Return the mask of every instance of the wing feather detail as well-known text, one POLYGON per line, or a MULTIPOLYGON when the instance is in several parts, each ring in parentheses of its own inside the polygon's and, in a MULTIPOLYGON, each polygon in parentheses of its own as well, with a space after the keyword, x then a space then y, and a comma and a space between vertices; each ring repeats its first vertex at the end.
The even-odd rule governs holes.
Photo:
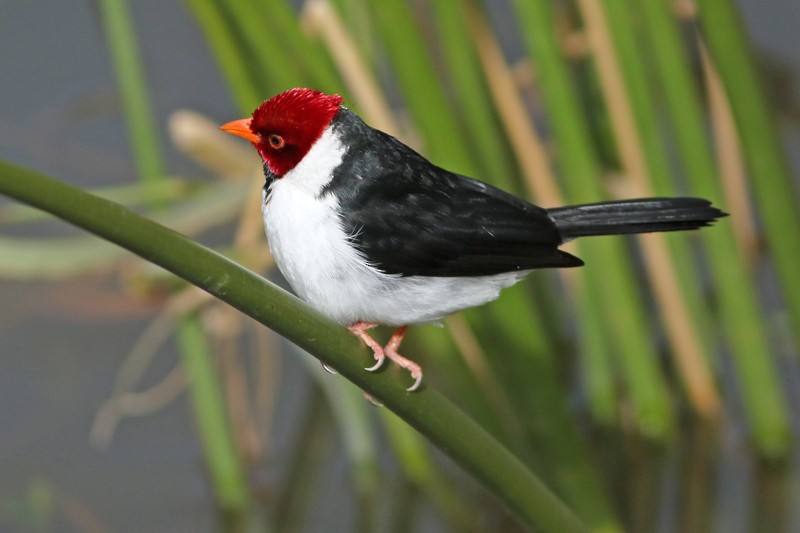
MULTIPOLYGON (((389 135, 369 128, 368 142, 350 144, 349 152, 357 153, 359 157, 346 156, 323 194, 336 194, 339 200, 342 223, 355 245, 372 265, 387 273, 408 276, 480 276, 548 267, 571 267, 583 265, 581 260, 557 248, 563 241, 554 222, 545 210, 485 183, 450 172, 433 165, 421 156, 389 135)), ((365 138, 363 131, 351 137, 355 141, 365 138)), ((351 125, 343 131, 353 131, 351 125)))

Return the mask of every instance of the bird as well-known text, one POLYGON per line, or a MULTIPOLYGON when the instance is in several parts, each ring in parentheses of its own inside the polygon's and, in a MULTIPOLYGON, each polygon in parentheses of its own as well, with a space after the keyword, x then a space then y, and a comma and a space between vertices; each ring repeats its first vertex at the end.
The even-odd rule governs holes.
POLYGON ((417 391, 424 375, 420 366, 397 351, 409 325, 437 324, 447 315, 497 299, 501 290, 515 284, 535 269, 580 267, 584 261, 558 247, 579 237, 692 230, 706 226, 727 215, 705 199, 685 197, 629 199, 544 209, 482 181, 442 169, 393 136, 372 127, 344 105, 342 96, 307 88, 293 88, 261 102, 250 117, 225 123, 219 129, 250 141, 262 159, 265 179, 262 195, 262 213, 269 248, 280 271, 298 296, 320 313, 346 327, 372 350, 376 363, 365 370, 377 371, 387 358, 406 369, 414 381, 407 391, 417 391), (384 347, 367 331, 379 324, 396 328, 384 347))

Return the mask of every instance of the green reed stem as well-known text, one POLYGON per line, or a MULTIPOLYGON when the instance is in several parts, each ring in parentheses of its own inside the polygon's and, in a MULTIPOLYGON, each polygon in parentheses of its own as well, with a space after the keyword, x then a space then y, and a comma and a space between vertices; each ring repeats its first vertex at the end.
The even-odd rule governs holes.
MULTIPOLYGON (((234 521, 243 522, 250 503, 249 488, 244 475, 244 467, 235 449, 229 429, 225 407, 213 362, 213 357, 198 317, 185 317, 179 324, 179 344, 183 362, 193 379, 191 389, 195 410, 195 420, 204 444, 206 462, 219 505, 234 521)), ((149 103, 148 90, 139 56, 133 24, 125 0, 103 0, 101 4, 118 77, 118 82, 124 105, 125 117, 131 132, 131 141, 143 184, 154 183, 163 179, 165 175, 158 134, 149 103)))
POLYGON ((771 110, 763 91, 748 39, 734 4, 725 0, 699 0, 698 4, 703 33, 727 94, 742 143, 750 176, 750 181, 764 226, 770 254, 782 287, 781 293, 790 315, 796 346, 800 345, 800 278, 797 274, 797 267, 800 263, 800 248, 797 244, 797 236, 800 232, 800 198, 795 177, 791 172, 771 110))
POLYGON ((367 392, 410 424, 475 477, 527 525, 547 531, 585 531, 584 527, 571 511, 531 472, 514 456, 443 396, 429 386, 412 394, 405 392, 408 376, 396 367, 377 373, 364 372, 364 368, 371 358, 364 346, 344 328, 323 317, 295 297, 217 253, 118 205, 38 173, 0 161, 0 192, 23 202, 41 209, 123 247, 206 291, 291 340, 367 392))
POLYGON ((370 0, 371 7, 379 33, 385 44, 398 83, 405 97, 405 102, 423 139, 424 152, 444 168, 453 169, 469 175, 476 175, 477 165, 469 150, 462 131, 455 118, 430 54, 419 29, 413 18, 408 2, 404 0, 370 0))
POLYGON ((198 317, 192 316, 180 321, 178 329, 178 339, 182 361, 190 380, 190 394, 195 414, 195 418, 206 455, 206 462, 219 505, 227 514, 243 516, 250 506, 250 494, 243 466, 236 451, 228 418, 224 406, 226 405, 220 385, 214 357, 210 350, 204 329, 198 317))
MULTIPOLYGON (((762 453, 772 455, 785 453, 788 445, 788 421, 775 366, 753 280, 746 267, 747 263, 735 241, 732 225, 723 223, 711 231, 703 232, 702 237, 713 273, 723 331, 736 368, 736 377, 740 384, 747 417, 757 444, 762 453)), ((699 94, 679 28, 671 10, 672 4, 664 0, 644 0, 641 5, 654 60, 678 149, 692 192, 706 198, 720 200, 723 196, 699 94)))
MULTIPOLYGON (((580 256, 588 263, 583 273, 582 291, 578 296, 585 307, 582 317, 592 322, 583 331, 582 347, 591 367, 603 369, 602 375, 607 377, 611 374, 607 354, 615 353, 631 401, 640 431, 652 437, 663 438, 673 425, 674 421, 665 381, 658 367, 658 357, 651 338, 642 300, 635 282, 635 276, 621 238, 593 239, 580 244, 580 256)), ((546 0, 519 1, 515 5, 519 14, 528 46, 539 73, 537 80, 549 112, 548 117, 555 141, 555 148, 562 175, 564 192, 569 202, 582 203, 597 201, 606 196, 601 184, 603 170, 592 142, 586 118, 571 79, 571 73, 559 46, 551 3, 546 0)), ((616 392, 610 379, 592 381, 593 404, 602 405, 606 417, 610 416, 609 408, 615 401, 616 392)))
POLYGON ((220 68, 232 92, 237 106, 242 112, 249 113, 266 97, 258 89, 255 81, 255 77, 247 61, 239 42, 225 18, 220 8, 214 0, 183 0, 197 21, 199 26, 203 31, 220 68))
MULTIPOLYGON (((604 0, 605 15, 615 55, 620 69, 633 118, 633 130, 627 133, 636 139, 636 147, 644 161, 642 171, 645 176, 630 176, 629 180, 641 182, 656 195, 673 196, 679 191, 674 182, 659 115, 655 103, 657 90, 647 74, 645 66, 649 61, 637 34, 631 5, 624 0, 604 0)), ((669 261, 668 268, 676 273, 678 282, 673 289, 672 297, 680 309, 679 314, 687 314, 692 318, 683 324, 687 327, 679 334, 667 330, 666 334, 672 344, 673 352, 681 347, 679 337, 692 337, 692 343, 698 350, 696 366, 706 366, 710 360, 710 340, 708 332, 712 331, 709 307, 698 282, 700 278, 692 263, 687 235, 674 234, 663 236, 669 245, 670 257, 659 259, 669 261)), ((670 312, 662 302, 662 322, 667 322, 670 317, 663 316, 670 312)), ((704 387, 713 389, 713 383, 706 383, 704 387)), ((626 168, 630 172, 637 172, 637 168, 626 168)))
POLYGON ((109 50, 117 79, 117 85, 121 94, 123 107, 134 157, 138 172, 144 184, 149 184, 160 180, 165 177, 163 161, 157 130, 148 95, 146 78, 143 70, 138 46, 127 0, 100 0, 98 4, 101 12, 109 50))
POLYGON ((453 95, 459 109, 458 115, 466 127, 471 149, 480 165, 481 173, 478 177, 482 180, 509 191, 522 193, 518 170, 513 163, 514 159, 508 147, 508 142, 491 105, 492 101, 468 32, 468 23, 464 15, 463 2, 448 0, 436 0, 432 6, 437 26, 437 34, 441 42, 445 68, 454 90, 453 95))

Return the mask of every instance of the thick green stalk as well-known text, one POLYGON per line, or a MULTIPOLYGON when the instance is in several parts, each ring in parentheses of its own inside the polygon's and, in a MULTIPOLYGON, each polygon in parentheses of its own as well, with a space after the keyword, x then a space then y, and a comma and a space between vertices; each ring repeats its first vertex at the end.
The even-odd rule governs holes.
MULTIPOLYGON (((145 190, 137 183, 132 184, 126 183, 89 189, 91 193, 127 206, 142 206, 174 201, 185 198, 195 191, 196 187, 192 184, 180 179, 168 178, 153 184, 145 190)), ((12 204, 0 207, 0 224, 19 224, 51 219, 47 214, 24 205, 12 204)))
MULTIPOLYGON (((193 379, 191 390, 194 399, 195 419, 205 446, 206 462, 219 505, 227 512, 232 520, 243 522, 249 502, 249 490, 243 466, 231 439, 219 385, 213 365, 211 352, 201 326, 196 317, 187 317, 179 325, 181 356, 193 379)), ((103 0, 106 16, 109 41, 118 46, 112 46, 112 50, 125 46, 114 54, 114 61, 119 77, 118 83, 123 99, 126 121, 129 125, 135 158, 138 163, 140 181, 145 184, 161 181, 165 176, 157 131, 149 104, 148 91, 137 50, 137 45, 132 22, 124 0, 103 0)))
POLYGON ((365 347, 342 327, 323 317, 295 297, 217 253, 112 202, 98 198, 72 186, 0 160, 0 192, 43 210, 123 247, 206 291, 291 340, 370 394, 414 427, 481 482, 528 526, 548 531, 585 531, 584 527, 569 509, 530 471, 486 432, 434 389, 426 387, 412 394, 405 391, 408 381, 407 374, 396 368, 376 373, 365 372, 364 368, 371 358, 365 347))
POLYGON ((232 434, 225 408, 225 403, 217 376, 218 372, 204 330, 197 316, 186 318, 179 323, 178 338, 182 360, 190 381, 190 394, 200 435, 207 458, 206 463, 221 508, 233 516, 242 518, 250 506, 250 497, 247 480, 232 439, 232 434))
MULTIPOLYGON (((776 370, 771 361, 771 352, 755 288, 740 249, 736 244, 732 225, 723 223, 711 231, 703 232, 702 236, 714 277, 723 329, 733 356, 748 418, 756 441, 762 452, 771 455, 784 453, 788 442, 787 421, 776 370)), ((695 194, 709 199, 719 199, 723 196, 699 96, 677 22, 671 10, 672 4, 664 0, 644 0, 641 5, 647 29, 645 33, 652 43, 653 57, 661 83, 682 162, 686 170, 690 187, 695 194)))
POLYGON ((728 0, 698 0, 698 6, 702 27, 710 52, 726 90, 746 158, 751 184, 765 229, 770 253, 782 286, 782 294, 792 321, 795 342, 800 344, 800 278, 797 274, 797 266, 800 262, 800 248, 797 244, 797 236, 800 232, 800 214, 797 184, 782 148, 782 140, 773 121, 772 111, 764 95, 747 37, 734 4, 728 0))

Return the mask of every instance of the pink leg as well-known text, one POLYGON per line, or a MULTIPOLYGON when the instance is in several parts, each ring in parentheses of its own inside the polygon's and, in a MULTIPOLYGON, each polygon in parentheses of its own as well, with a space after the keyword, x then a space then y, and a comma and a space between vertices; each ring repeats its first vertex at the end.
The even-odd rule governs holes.
POLYGON ((363 341, 367 346, 373 350, 374 357, 376 361, 376 364, 364 369, 371 372, 378 370, 382 365, 385 359, 385 355, 383 347, 368 334, 366 331, 378 325, 374 323, 362 322, 358 322, 348 327, 348 330, 363 341))
POLYGON ((407 330, 408 326, 403 326, 396 329, 385 348, 383 347, 366 332, 377 325, 376 323, 358 322, 348 327, 349 331, 361 339, 366 345, 372 349, 377 363, 371 367, 366 368, 367 371, 375 371, 379 369, 387 357, 403 368, 407 369, 415 381, 413 385, 406 390, 410 392, 417 390, 421 383, 422 379, 422 371, 419 365, 401 355, 397 351, 402 341, 407 330))
POLYGON ((403 326, 395 330, 384 350, 385 356, 410 372, 411 376, 415 381, 413 385, 406 390, 413 393, 420 386, 422 379, 422 371, 420 366, 416 363, 406 358, 398 353, 398 349, 402 341, 407 330, 408 326, 403 326))

